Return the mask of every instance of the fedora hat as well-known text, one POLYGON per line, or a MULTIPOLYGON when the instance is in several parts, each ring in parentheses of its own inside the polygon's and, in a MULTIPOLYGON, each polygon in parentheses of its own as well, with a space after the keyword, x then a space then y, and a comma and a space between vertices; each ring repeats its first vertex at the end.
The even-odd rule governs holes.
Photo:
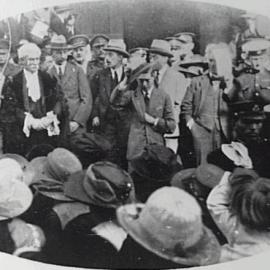
POLYGON ((117 217, 120 224, 128 233, 132 238, 148 250, 161 257, 182 265, 192 266, 213 264, 218 262, 220 255, 220 245, 212 232, 203 225, 201 214, 201 208, 193 197, 184 191, 174 187, 163 187, 154 192, 148 199, 145 204, 129 204, 122 206, 117 209, 117 217))
POLYGON ((103 161, 105 162, 97 162, 89 166, 85 172, 78 172, 71 175, 66 183, 64 183, 64 191, 65 195, 81 202, 95 205, 107 208, 116 208, 121 205, 127 202, 131 202, 135 200, 134 185, 132 180, 128 173, 115 164, 109 162, 103 161))
POLYGON ((32 202, 33 196, 31 191, 26 184, 13 178, 3 172, 0 177, 0 221, 16 217, 20 215, 26 211, 30 206, 32 202))
POLYGON ((50 42, 51 43, 46 46, 47 49, 59 50, 66 49, 71 49, 74 48, 70 45, 68 45, 66 40, 65 36, 61 35, 54 35, 51 40, 50 42))
POLYGON ((68 40, 68 44, 72 46, 73 49, 86 46, 88 43, 89 45, 89 38, 85 35, 81 34, 79 35, 75 35, 69 38, 68 40))
POLYGON ((122 39, 110 39, 106 47, 104 47, 104 51, 111 51, 116 52, 128 58, 129 57, 129 53, 126 50, 126 45, 122 39))
POLYGON ((150 45, 149 53, 153 53, 158 54, 169 57, 173 57, 173 54, 171 53, 170 46, 169 42, 165 40, 158 39, 154 39, 152 42, 151 47, 150 45))
POLYGON ((144 149, 143 153, 139 156, 131 160, 131 164, 135 172, 142 177, 147 179, 150 181, 157 181, 166 182, 170 181, 173 175, 182 169, 181 165, 177 161, 177 157, 175 153, 170 149, 162 145, 152 144, 151 145, 147 145, 144 149))

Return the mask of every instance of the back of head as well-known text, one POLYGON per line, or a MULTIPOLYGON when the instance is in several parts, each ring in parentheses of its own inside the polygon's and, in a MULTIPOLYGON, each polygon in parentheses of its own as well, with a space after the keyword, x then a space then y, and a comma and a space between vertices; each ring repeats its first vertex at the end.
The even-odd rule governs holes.
POLYGON ((231 194, 231 209, 233 213, 237 216, 242 224, 248 228, 253 230, 262 231, 268 231, 270 228, 270 179, 258 177, 256 174, 249 173, 245 174, 234 175, 233 173, 231 180, 231 185, 232 189, 231 194))

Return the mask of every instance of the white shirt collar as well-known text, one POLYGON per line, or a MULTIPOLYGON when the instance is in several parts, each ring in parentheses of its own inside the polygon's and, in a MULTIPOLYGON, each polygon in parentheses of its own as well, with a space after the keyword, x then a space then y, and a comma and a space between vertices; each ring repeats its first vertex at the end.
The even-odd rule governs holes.
POLYGON ((61 65, 59 65, 55 63, 54 64, 55 67, 58 75, 59 72, 59 66, 61 68, 62 72, 62 74, 64 74, 67 62, 68 61, 64 61, 61 65))
POLYGON ((167 64, 163 66, 159 71, 159 83, 160 83, 165 73, 169 67, 167 64))
POLYGON ((118 77, 118 81, 120 81, 122 77, 123 71, 123 69, 122 64, 121 66, 115 69, 113 69, 111 68, 112 77, 114 80, 115 72, 116 72, 118 77))
POLYGON ((40 88, 39 80, 38 76, 38 72, 36 72, 32 73, 24 69, 23 71, 26 79, 26 86, 28 90, 28 96, 35 102, 41 97, 40 88))

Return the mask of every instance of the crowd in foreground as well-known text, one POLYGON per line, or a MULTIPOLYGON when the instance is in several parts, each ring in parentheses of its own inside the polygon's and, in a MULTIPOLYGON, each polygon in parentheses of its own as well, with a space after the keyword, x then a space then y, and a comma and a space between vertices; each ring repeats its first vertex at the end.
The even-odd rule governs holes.
MULTIPOLYGON (((61 265, 94 268, 131 269, 162 269, 181 268, 219 263, 254 255, 270 248, 270 169, 269 165, 270 141, 270 77, 269 60, 270 40, 260 36, 252 27, 243 32, 238 30, 230 44, 216 42, 207 45, 204 56, 193 53, 195 34, 187 32, 179 33, 174 36, 152 41, 150 48, 133 48, 128 51, 123 39, 112 39, 101 33, 90 38, 83 34, 74 34, 54 27, 43 42, 38 42, 32 37, 12 45, 13 52, 8 39, 0 39, 0 86, 1 90, 0 131, 1 152, 0 161, 0 250, 21 257, 48 263, 61 265), (91 47, 92 60, 88 59, 91 47)), ((67 8, 57 8, 59 18, 69 12, 67 8)), ((250 27, 254 21, 254 17, 245 15, 250 27)))

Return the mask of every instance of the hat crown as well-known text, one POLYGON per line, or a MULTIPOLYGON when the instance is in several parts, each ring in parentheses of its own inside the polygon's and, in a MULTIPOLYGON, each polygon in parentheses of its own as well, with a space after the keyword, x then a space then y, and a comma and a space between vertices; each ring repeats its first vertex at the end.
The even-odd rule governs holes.
POLYGON ((165 248, 171 249, 176 245, 180 243, 183 248, 187 248, 196 244, 200 239, 203 233, 203 226, 201 216, 201 210, 198 204, 194 198, 183 190, 173 187, 163 187, 151 194, 140 214, 139 219, 141 226, 152 234, 156 234, 156 236, 163 243, 165 248))
POLYGON ((269 48, 270 48, 270 41, 262 38, 253 38, 255 39, 250 39, 245 42, 242 46, 242 50, 245 52, 250 53, 257 52, 262 53, 269 48))
POLYGON ((61 45, 59 46, 63 45, 62 46, 67 44, 67 40, 66 40, 65 36, 61 35, 54 35, 51 39, 51 44, 54 45, 61 45))
POLYGON ((77 35, 70 37, 68 41, 69 44, 74 46, 75 45, 79 45, 86 46, 89 42, 89 40, 87 36, 85 35, 77 35))
POLYGON ((150 49, 154 48, 156 49, 160 49, 165 51, 169 51, 170 53, 170 46, 169 42, 164 40, 158 39, 154 39, 152 42, 151 47, 150 49))
POLYGON ((122 39, 110 39, 107 45, 107 47, 114 47, 122 50, 126 50, 126 45, 122 39))

